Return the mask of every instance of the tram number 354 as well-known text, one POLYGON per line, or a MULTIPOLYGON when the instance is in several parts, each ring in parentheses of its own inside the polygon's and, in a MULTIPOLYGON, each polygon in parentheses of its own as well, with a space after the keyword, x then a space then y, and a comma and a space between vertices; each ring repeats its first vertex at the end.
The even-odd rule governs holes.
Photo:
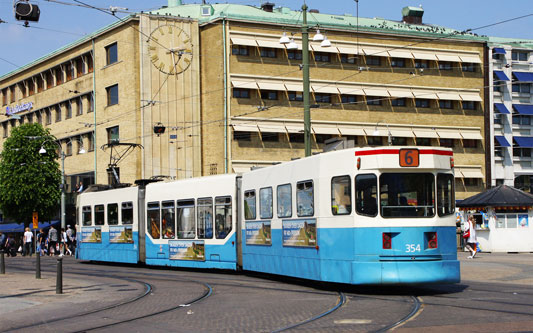
POLYGON ((405 244, 407 253, 420 252, 421 250, 420 244, 405 244))

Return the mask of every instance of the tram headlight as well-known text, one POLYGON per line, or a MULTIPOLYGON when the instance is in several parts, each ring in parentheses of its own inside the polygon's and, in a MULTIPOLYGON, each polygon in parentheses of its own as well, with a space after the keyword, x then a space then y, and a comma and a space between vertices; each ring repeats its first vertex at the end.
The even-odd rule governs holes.
POLYGON ((436 249, 438 246, 437 232, 427 232, 426 235, 427 243, 427 247, 430 249, 436 249))
POLYGON ((383 233, 382 236, 382 241, 383 249, 391 249, 392 247, 392 234, 390 233, 383 233))

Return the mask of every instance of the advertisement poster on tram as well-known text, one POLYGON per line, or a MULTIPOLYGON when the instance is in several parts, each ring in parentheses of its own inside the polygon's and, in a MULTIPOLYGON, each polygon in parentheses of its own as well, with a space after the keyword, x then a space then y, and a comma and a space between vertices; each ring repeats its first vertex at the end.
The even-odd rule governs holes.
POLYGON ((109 231, 110 243, 134 243, 133 240, 133 236, 132 227, 130 226, 109 226, 109 231))
POLYGON ((182 260, 201 261, 205 261, 205 246, 204 241, 195 240, 193 241, 169 241, 169 259, 174 260, 182 260))
POLYGON ((246 222, 246 245, 271 245, 271 221, 261 221, 259 222, 246 222))
POLYGON ((82 242, 89 243, 101 243, 102 239, 101 234, 101 227, 83 227, 82 230, 82 242))
POLYGON ((316 220, 314 219, 303 219, 301 220, 283 220, 283 245, 286 246, 308 247, 313 247, 317 245, 316 220))
POLYGON ((528 215, 526 214, 521 214, 519 215, 518 216, 518 224, 520 228, 527 228, 529 223, 528 222, 528 215))

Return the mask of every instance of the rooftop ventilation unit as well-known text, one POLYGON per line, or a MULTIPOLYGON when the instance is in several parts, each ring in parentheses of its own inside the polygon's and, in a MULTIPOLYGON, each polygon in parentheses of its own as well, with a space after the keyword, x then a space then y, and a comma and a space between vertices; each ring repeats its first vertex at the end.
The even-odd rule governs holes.
POLYGON ((421 7, 417 7, 407 6, 402 9, 402 14, 403 18, 402 21, 406 22, 404 23, 415 24, 422 24, 422 17, 424 13, 424 11, 421 7))
POLYGON ((270 2, 266 2, 261 4, 261 9, 264 11, 269 12, 273 12, 273 11, 275 4, 270 2))

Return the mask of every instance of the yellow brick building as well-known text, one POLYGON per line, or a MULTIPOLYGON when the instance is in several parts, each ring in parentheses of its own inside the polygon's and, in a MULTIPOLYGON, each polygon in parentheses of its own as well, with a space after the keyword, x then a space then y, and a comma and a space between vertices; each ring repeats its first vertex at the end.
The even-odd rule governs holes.
MULTIPOLYGON (((240 171, 304 156, 301 54, 301 12, 287 8, 257 7, 227 4, 207 5, 184 5, 171 1, 169 6, 153 12, 133 15, 1 77, 0 90, 3 111, 1 144, 13 127, 25 122, 40 122, 57 137, 66 155, 65 170, 70 192, 81 179, 85 183, 108 183, 108 166, 115 163, 122 182, 131 183, 137 179, 158 176, 181 178, 240 171), (284 32, 299 46, 292 50, 278 41, 284 32), (77 154, 82 146, 89 153, 77 154), (140 145, 134 148, 116 143, 140 145), (154 133, 154 129, 163 129, 164 133, 154 133)), ((479 192, 484 186, 485 161, 484 118, 484 41, 480 38, 445 28, 392 21, 315 13, 309 15, 310 37, 314 36, 316 27, 326 35, 332 46, 322 48, 319 42, 310 42, 311 115, 313 152, 322 152, 328 139, 345 140, 345 145, 409 145, 454 147, 457 199, 479 192)), ((409 21, 417 10, 412 9, 403 19, 409 21)))

